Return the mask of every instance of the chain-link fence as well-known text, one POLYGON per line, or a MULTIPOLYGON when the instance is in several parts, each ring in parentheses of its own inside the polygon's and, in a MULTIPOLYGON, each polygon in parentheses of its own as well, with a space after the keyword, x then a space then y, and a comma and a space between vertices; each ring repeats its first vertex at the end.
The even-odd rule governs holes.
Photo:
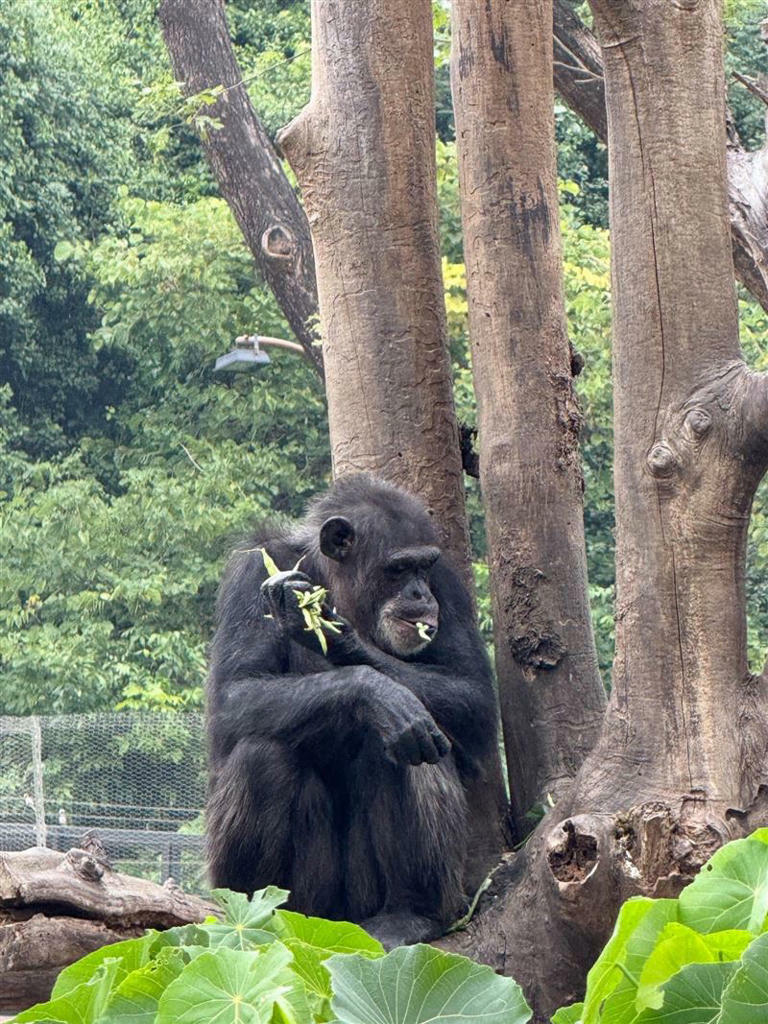
POLYGON ((202 714, 124 712, 116 713, 17 718, 0 716, 0 850, 21 850, 36 844, 66 851, 91 829, 97 833, 115 869, 163 882, 170 876, 190 892, 205 889, 203 857, 203 812, 205 788, 205 748, 202 714))

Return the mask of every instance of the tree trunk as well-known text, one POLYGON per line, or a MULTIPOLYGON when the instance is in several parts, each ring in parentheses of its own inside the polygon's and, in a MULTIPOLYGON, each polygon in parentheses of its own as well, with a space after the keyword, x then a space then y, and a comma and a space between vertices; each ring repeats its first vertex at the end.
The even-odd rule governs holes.
POLYGON ((222 194, 232 210, 259 269, 311 363, 322 373, 322 359, 312 324, 318 310, 313 252, 307 219, 271 143, 252 106, 232 49, 222 0, 162 0, 159 17, 174 72, 187 96, 224 85, 224 92, 205 112, 222 125, 201 138, 203 147, 222 194))
POLYGON ((429 0, 370 0, 312 0, 313 96, 305 109, 277 138, 299 181, 314 240, 334 474, 368 469, 423 496, 444 530, 447 545, 464 571, 469 561, 458 433, 453 403, 437 227, 431 8, 429 0))
POLYGON ((173 886, 161 885, 114 872, 95 849, 73 848, 65 854, 37 846, 27 851, 0 853, 0 1012, 17 1012, 48 998, 58 974, 65 967, 101 946, 142 935, 147 928, 161 929, 199 921, 217 910, 212 905, 173 886))
POLYGON ((571 355, 565 324, 555 158, 552 74, 552 0, 492 0, 482 5, 473 0, 453 0, 453 81, 474 383, 477 397, 481 479, 491 573, 498 675, 514 821, 519 837, 533 827, 526 814, 535 803, 559 798, 597 738, 605 704, 592 631, 588 597, 578 436, 581 420, 572 380, 571 355), (547 510, 544 515, 531 515, 531 509, 547 510))
POLYGON ((587 967, 607 938, 620 902, 632 894, 674 897, 720 844, 766 821, 767 680, 747 670, 744 584, 746 537, 752 498, 768 462, 768 376, 751 372, 740 357, 726 193, 724 77, 718 0, 591 0, 604 53, 608 106, 612 244, 617 540, 617 646, 613 689, 601 738, 578 774, 571 794, 557 805, 500 880, 501 896, 451 948, 471 949, 522 981, 541 1021, 558 1005, 580 997, 587 967))
MULTIPOLYGON (((315 251, 334 474, 369 470, 422 496, 434 514, 449 552, 469 582, 470 561, 457 424, 454 411, 437 226, 431 0, 312 0, 313 61, 312 97, 308 106, 279 136, 279 142, 298 177, 312 229, 315 251)), ((502 820, 506 803, 499 762, 489 779, 472 794, 473 832, 470 878, 477 883, 497 860, 502 844, 502 820)))
MULTIPOLYGON (((733 137, 728 148, 728 191, 732 250, 736 277, 764 309, 768 309, 768 151, 765 147, 755 152, 746 152, 737 138, 733 137)), ((554 0, 555 87, 572 110, 579 115, 603 142, 607 142, 607 126, 602 59, 597 41, 568 5, 567 0, 554 0)))

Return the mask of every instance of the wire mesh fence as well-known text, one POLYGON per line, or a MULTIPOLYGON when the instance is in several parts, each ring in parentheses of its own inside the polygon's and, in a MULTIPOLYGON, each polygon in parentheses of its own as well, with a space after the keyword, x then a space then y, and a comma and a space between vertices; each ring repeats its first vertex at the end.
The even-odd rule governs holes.
POLYGON ((20 718, 0 716, 0 850, 18 850, 37 845, 64 850, 76 845, 87 831, 96 831, 115 869, 162 882, 171 877, 189 891, 204 891, 203 816, 205 785, 205 749, 202 714, 121 712, 113 713, 20 718))

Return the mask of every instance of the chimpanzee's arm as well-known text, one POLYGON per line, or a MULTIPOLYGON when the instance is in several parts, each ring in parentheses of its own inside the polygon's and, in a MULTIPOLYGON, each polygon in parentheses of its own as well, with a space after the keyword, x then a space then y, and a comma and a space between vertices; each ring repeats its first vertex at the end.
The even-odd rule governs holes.
POLYGON ((301 676, 270 676, 232 681, 219 687, 208 708, 213 758, 226 757, 241 738, 259 736, 285 743, 292 749, 321 763, 340 756, 349 757, 364 741, 379 742, 386 757, 398 764, 435 763, 449 751, 450 745, 422 703, 410 690, 368 666, 357 665, 301 676))
POLYGON ((356 652, 360 664, 365 664, 407 688, 417 697, 459 750, 471 758, 480 758, 497 743, 497 722, 496 699, 489 673, 477 668, 486 664, 485 651, 478 651, 478 661, 475 667, 461 666, 462 657, 453 667, 420 661, 409 662, 388 654, 373 646, 361 643, 356 652))
POLYGON ((338 665, 361 664, 368 665, 406 687, 415 694, 461 752, 472 759, 481 758, 497 744, 498 722, 497 701, 489 662, 482 639, 475 625, 474 612, 468 594, 452 570, 441 561, 435 568, 435 592, 439 594, 440 624, 437 635, 430 645, 410 661, 396 657, 361 639, 353 629, 330 645, 329 660, 338 665))

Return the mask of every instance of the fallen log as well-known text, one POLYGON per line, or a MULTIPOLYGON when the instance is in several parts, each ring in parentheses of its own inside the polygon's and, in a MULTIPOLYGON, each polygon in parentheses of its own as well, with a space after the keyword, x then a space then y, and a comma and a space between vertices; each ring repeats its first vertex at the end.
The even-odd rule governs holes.
POLYGON ((98 842, 91 840, 64 853, 37 846, 22 852, 0 852, 0 1014, 16 1013, 48 998, 57 975, 64 967, 101 946, 142 935, 149 928, 163 929, 202 920, 217 909, 196 895, 187 894, 169 880, 164 886, 112 870, 98 842))

